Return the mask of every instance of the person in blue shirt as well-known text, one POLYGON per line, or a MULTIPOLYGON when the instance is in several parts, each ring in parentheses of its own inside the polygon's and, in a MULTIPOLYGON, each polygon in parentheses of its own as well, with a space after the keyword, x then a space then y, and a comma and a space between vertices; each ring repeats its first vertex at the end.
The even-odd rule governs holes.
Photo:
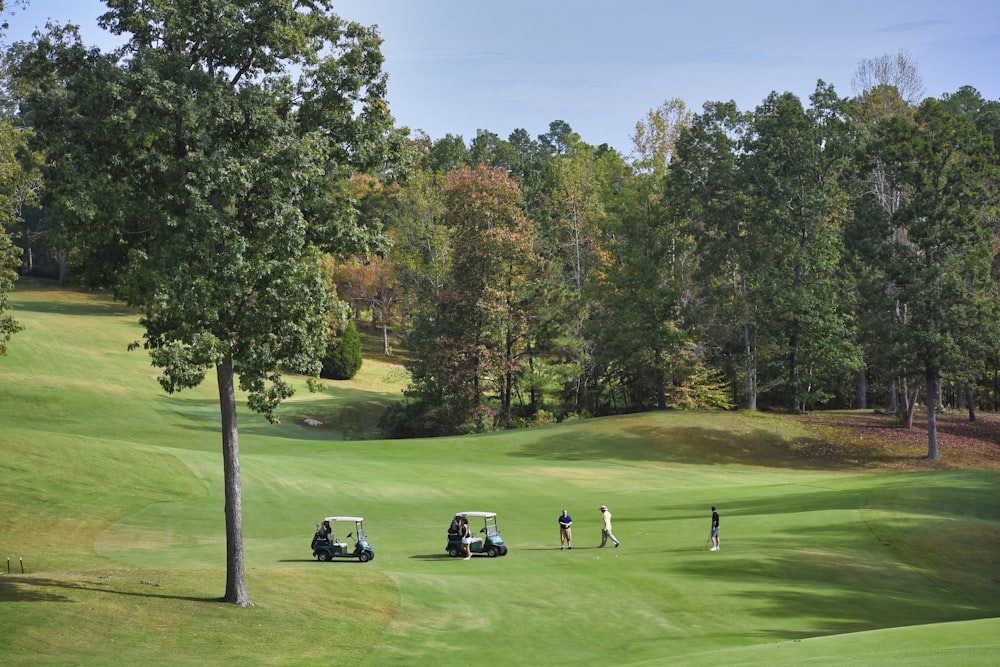
POLYGON ((560 529, 560 549, 567 548, 572 549, 571 542, 571 528, 572 520, 566 509, 563 509, 558 521, 560 529))

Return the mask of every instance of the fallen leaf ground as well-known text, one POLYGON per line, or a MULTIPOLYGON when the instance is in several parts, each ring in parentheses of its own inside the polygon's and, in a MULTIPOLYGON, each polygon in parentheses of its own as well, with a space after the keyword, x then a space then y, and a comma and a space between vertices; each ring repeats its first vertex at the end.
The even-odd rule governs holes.
POLYGON ((893 470, 960 469, 971 468, 1000 470, 1000 413, 977 413, 975 422, 970 422, 968 412, 950 411, 937 416, 938 460, 928 460, 928 440, 926 414, 915 415, 913 429, 906 429, 895 416, 857 411, 844 412, 818 412, 804 416, 807 426, 814 436, 798 444, 796 450, 799 456, 827 459, 841 466, 893 470))

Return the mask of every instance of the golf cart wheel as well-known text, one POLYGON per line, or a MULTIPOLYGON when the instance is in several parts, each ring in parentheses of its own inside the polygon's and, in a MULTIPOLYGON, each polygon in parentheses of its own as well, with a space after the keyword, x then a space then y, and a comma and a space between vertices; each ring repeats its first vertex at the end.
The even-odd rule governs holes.
POLYGON ((316 557, 318 561, 322 562, 326 562, 330 560, 330 556, 326 551, 321 551, 316 553, 316 557))
POLYGON ((490 558, 494 558, 498 556, 499 552, 498 550, 495 546, 491 546, 487 548, 487 553, 490 558))
POLYGON ((367 552, 363 551, 358 554, 359 561, 363 563, 368 561, 371 559, 371 555, 367 552))
POLYGON ((458 557, 461 553, 460 549, 456 546, 450 545, 447 550, 448 555, 452 557, 458 557))

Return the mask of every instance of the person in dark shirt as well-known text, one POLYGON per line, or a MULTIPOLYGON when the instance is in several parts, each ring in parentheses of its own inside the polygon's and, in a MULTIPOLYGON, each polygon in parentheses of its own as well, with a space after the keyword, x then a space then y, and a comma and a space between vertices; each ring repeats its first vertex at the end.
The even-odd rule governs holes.
POLYGON ((711 537, 713 546, 711 547, 710 551, 716 551, 720 550, 719 533, 720 518, 715 506, 712 506, 712 510, 711 537))
POLYGON ((333 543, 334 540, 333 531, 329 521, 324 520, 321 525, 319 531, 320 537, 328 542, 333 543))
POLYGON ((565 546, 572 550, 571 541, 571 528, 572 520, 566 509, 563 509, 558 521, 560 529, 560 537, 561 551, 565 546))
POLYGON ((471 560, 471 544, 473 540, 467 518, 463 516, 459 527, 459 533, 463 547, 465 558, 462 560, 471 560))

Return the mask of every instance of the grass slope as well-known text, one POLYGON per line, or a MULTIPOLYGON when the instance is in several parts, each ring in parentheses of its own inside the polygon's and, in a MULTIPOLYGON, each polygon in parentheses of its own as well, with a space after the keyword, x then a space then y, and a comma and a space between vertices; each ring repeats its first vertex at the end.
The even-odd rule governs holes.
POLYGON ((397 395, 404 377, 397 367, 366 361, 359 378, 310 395, 303 390, 283 407, 283 424, 273 426, 249 412, 240 416, 244 514, 250 610, 216 603, 225 585, 222 471, 214 384, 170 397, 160 391, 145 353, 124 351, 127 343, 142 337, 135 314, 100 297, 23 280, 12 298, 24 328, 0 363, 0 553, 11 557, 11 573, 0 574, 0 664, 302 664, 331 658, 371 665, 412 665, 485 659, 503 664, 906 664, 995 664, 1000 610, 998 471, 970 469, 876 473, 814 457, 824 438, 806 419, 775 415, 663 413, 584 421, 500 434, 417 441, 368 440, 372 417, 397 395), (362 514, 377 556, 371 563, 317 563, 309 555, 314 524, 326 514, 362 514), (455 510, 497 510, 509 556, 465 562, 445 556, 445 527, 455 510), (609 504, 622 548, 598 550, 600 504, 609 504), (564 506, 574 517, 574 550, 559 551, 556 518, 564 506), (722 511, 722 552, 705 552, 710 505, 722 511))

